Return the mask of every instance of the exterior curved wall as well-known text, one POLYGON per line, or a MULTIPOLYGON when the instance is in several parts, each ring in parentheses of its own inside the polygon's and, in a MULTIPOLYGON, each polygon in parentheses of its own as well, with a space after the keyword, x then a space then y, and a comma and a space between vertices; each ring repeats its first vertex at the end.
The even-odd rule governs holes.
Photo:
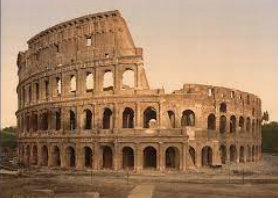
POLYGON ((143 54, 141 48, 136 48, 125 22, 118 11, 112 11, 82 17, 56 25, 38 34, 28 41, 28 51, 18 53, 18 67, 19 83, 17 89, 19 105, 16 113, 18 125, 19 155, 21 162, 27 165, 48 166, 55 166, 80 169, 88 168, 95 169, 133 169, 138 171, 146 169, 154 169, 159 170, 172 169, 184 171, 191 168, 219 165, 230 162, 238 163, 245 162, 254 162, 260 159, 261 151, 261 100, 255 95, 237 90, 207 85, 186 84, 181 90, 177 90, 170 94, 165 93, 163 89, 150 89, 143 66, 143 54), (125 86, 124 81, 126 71, 133 71, 133 86, 125 86), (112 73, 112 85, 105 87, 105 75, 108 71, 112 73), (91 82, 90 86, 86 83, 89 77, 91 82))

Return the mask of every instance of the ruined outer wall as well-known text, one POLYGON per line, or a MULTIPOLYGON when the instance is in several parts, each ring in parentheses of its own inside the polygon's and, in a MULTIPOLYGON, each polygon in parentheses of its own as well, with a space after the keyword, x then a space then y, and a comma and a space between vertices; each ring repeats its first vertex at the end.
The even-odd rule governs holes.
POLYGON ((75 167, 81 169, 85 167, 84 147, 92 149, 92 163, 90 168, 99 169, 106 168, 102 155, 106 147, 111 148, 113 155, 111 168, 116 170, 124 168, 123 151, 124 147, 132 148, 134 153, 134 170, 144 170, 144 152, 146 147, 152 147, 157 151, 156 164, 156 169, 163 170, 167 167, 165 153, 168 147, 176 148, 179 158, 175 168, 183 171, 195 166, 200 167, 204 165, 203 159, 205 154, 204 149, 208 147, 212 149, 212 154, 210 164, 216 165, 230 161, 255 161, 260 158, 261 132, 260 126, 261 118, 261 101, 257 96, 242 91, 205 85, 186 84, 181 90, 177 90, 170 94, 166 94, 163 89, 154 90, 149 88, 143 65, 142 49, 135 46, 125 22, 118 11, 112 11, 82 17, 59 24, 44 31, 35 36, 28 41, 28 50, 18 54, 18 66, 19 84, 17 90, 18 94, 19 106, 17 111, 20 160, 26 164, 56 166, 58 162, 54 154, 59 148, 60 167, 70 167, 69 147, 74 150, 75 167), (128 70, 134 72, 134 87, 124 88, 123 83, 123 74, 128 70), (113 73, 113 88, 103 89, 104 74, 109 71, 113 73), (124 113, 127 108, 132 110, 132 125, 124 128, 124 113), (94 86, 92 90, 86 90, 86 79, 89 73, 93 75, 94 86), (154 123, 146 125, 146 120, 150 121, 146 112, 149 108, 156 114, 154 123), (107 129, 104 117, 106 108, 112 112, 107 129), (221 115, 226 119, 224 132, 220 132, 221 115), (86 128, 87 112, 91 111, 90 129, 86 128), (71 90, 71 78, 76 77, 76 90, 71 90), (208 116, 214 115, 213 127, 209 125, 208 116), (220 106, 224 103, 226 107, 225 113, 220 111, 220 106), (237 155, 229 153, 234 145, 237 155), (223 144, 226 149, 224 155, 220 148, 223 144), (243 125, 239 123, 240 118, 244 120, 243 125), (190 152, 190 148, 194 149, 194 155, 190 152), (72 122, 71 112, 74 116, 74 122, 72 122), (190 111, 192 115, 185 114, 190 111), (244 150, 241 157, 242 146, 244 150), (235 121, 231 124, 232 117, 235 121))

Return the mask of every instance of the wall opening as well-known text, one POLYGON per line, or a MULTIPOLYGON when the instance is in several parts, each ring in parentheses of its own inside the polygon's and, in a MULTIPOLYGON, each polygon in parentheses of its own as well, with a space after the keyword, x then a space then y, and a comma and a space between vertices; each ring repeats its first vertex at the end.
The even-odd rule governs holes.
POLYGON ((132 148, 130 147, 124 147, 122 152, 123 154, 123 160, 122 158, 123 162, 122 160, 123 165, 123 169, 128 170, 130 170, 134 169, 134 152, 132 148))
POLYGON ((102 168, 105 169, 112 169, 113 167, 113 155, 112 150, 109 146, 105 146, 101 149, 103 150, 103 163, 102 168))
POLYGON ((214 114, 210 114, 208 117, 207 126, 208 130, 215 130, 216 128, 216 118, 214 114))
POLYGON ((56 79, 56 92, 59 97, 61 94, 62 88, 61 85, 62 87, 61 80, 58 76, 56 79))
POLYGON ((37 165, 38 163, 38 150, 36 145, 34 145, 32 150, 33 154, 32 152, 33 161, 32 159, 32 164, 37 165))
POLYGON ((244 118, 241 116, 240 115, 239 122, 239 130, 242 132, 244 132, 244 118))
POLYGON ((53 152, 53 166, 58 167, 61 165, 61 161, 60 150, 58 146, 55 146, 53 152))
POLYGON ((249 132, 250 132, 251 126, 251 121, 249 117, 246 119, 246 131, 249 132))
POLYGON ((86 91, 88 92, 92 92, 94 88, 94 83, 93 74, 90 72, 88 72, 86 76, 86 91))
POLYGON ((76 78, 73 74, 70 78, 70 92, 76 92, 76 78))
POLYGON ((85 109, 87 110, 84 110, 84 128, 85 130, 92 129, 92 113, 89 109, 85 109))
POLYGON ((41 123, 41 129, 44 130, 48 130, 48 112, 46 112, 42 113, 42 114, 41 118, 42 116, 41 123))
POLYGON ((43 166, 47 166, 48 164, 48 150, 47 146, 43 146, 41 152, 41 158, 42 156, 41 165, 43 166))
POLYGON ((144 168, 147 169, 156 169, 157 167, 157 154, 156 149, 150 146, 148 147, 146 147, 143 152, 144 154, 144 168))
POLYGON ((166 160, 165 164, 167 169, 179 169, 179 165, 180 161, 179 156, 179 150, 177 148, 173 147, 169 147, 169 149, 168 147, 166 151, 165 155, 166 154, 165 158, 166 160))
POLYGON ((190 146, 189 148, 189 152, 191 163, 191 164, 195 166, 195 158, 196 154, 195 153, 195 149, 194 148, 190 146))
POLYGON ((40 96, 39 93, 40 89, 39 91, 39 83, 36 83, 35 86, 36 100, 37 101, 38 101, 40 96))
POLYGON ((89 147, 84 147, 84 164, 86 168, 92 168, 92 163, 93 165, 92 161, 93 157, 92 159, 92 149, 89 147))
POLYGON ((55 128, 56 130, 60 130, 61 128, 61 113, 59 112, 55 112, 55 128))
POLYGON ((236 118, 233 114, 230 118, 230 133, 235 133, 236 131, 236 118))
POLYGON ((227 111, 227 107, 226 103, 221 103, 220 106, 220 112, 222 113, 226 113, 227 111))
POLYGON ((49 95, 49 83, 46 79, 45 84, 45 97, 47 98, 49 95))
POLYGON ((212 165, 212 151, 211 147, 207 146, 205 146, 204 148, 203 146, 202 153, 202 166, 204 167, 208 167, 212 165))
POLYGON ((170 127, 175 128, 175 124, 176 126, 175 121, 175 113, 172 111, 167 111, 168 116, 170 125, 170 127))
POLYGON ((219 151, 220 149, 220 153, 221 163, 224 164, 226 163, 226 158, 227 154, 226 147, 225 145, 221 145, 219 151))
POLYGON ((67 158, 67 166, 73 168, 75 167, 76 162, 75 155, 75 151, 73 147, 69 146, 69 148, 68 146, 66 150, 67 158))
POLYGON ((134 128, 134 112, 131 108, 127 107, 126 107, 123 112, 123 116, 122 114, 123 120, 122 120, 123 122, 123 128, 134 128))
POLYGON ((75 113, 71 110, 70 111, 70 130, 75 130, 76 128, 76 117, 75 113))
POLYGON ((144 128, 152 128, 152 120, 154 125, 157 119, 157 115, 155 109, 152 107, 148 107, 144 112, 144 128))
POLYGON ((37 114, 33 114, 32 117, 32 127, 34 132, 36 132, 38 129, 38 115, 37 114))
POLYGON ((109 129, 113 128, 113 125, 112 112, 109 108, 105 108, 104 110, 103 117, 103 129, 109 129))
POLYGON ((237 150, 235 145, 231 145, 230 148, 230 162, 236 162, 237 160, 237 150))
POLYGON ((128 69, 123 73, 122 80, 122 89, 124 90, 134 88, 134 71, 130 69, 128 69))
POLYGON ((221 134, 222 132, 222 134, 226 132, 226 118, 223 114, 220 118, 220 127, 219 125, 220 129, 219 128, 220 132, 221 134))
POLYGON ((114 80, 112 71, 108 70, 106 71, 105 72, 103 78, 103 91, 110 91, 112 90, 113 92, 114 84, 114 80))
POLYGON ((195 113, 191 110, 185 110, 184 112, 183 110, 181 121, 181 125, 182 127, 189 126, 195 126, 195 113))
POLYGON ((244 148, 242 145, 240 148, 240 153, 239 162, 243 163, 244 161, 244 148))

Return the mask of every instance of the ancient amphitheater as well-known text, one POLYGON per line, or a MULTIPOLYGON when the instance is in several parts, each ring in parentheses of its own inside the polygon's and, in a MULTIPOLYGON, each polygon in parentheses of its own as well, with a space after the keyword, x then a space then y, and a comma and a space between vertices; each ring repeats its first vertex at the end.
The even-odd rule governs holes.
POLYGON ((61 23, 43 31, 36 35, 28 41, 28 50, 19 53, 17 59, 19 82, 17 89, 18 97, 18 111, 17 111, 19 151, 20 161, 28 166, 42 166, 68 168, 101 170, 102 169, 142 171, 148 169, 163 171, 168 170, 177 170, 184 171, 195 168, 212 167, 230 163, 253 163, 259 160, 261 155, 261 100, 253 94, 233 89, 209 85, 185 84, 182 88, 171 93, 167 93, 162 89, 150 89, 143 65, 143 50, 135 46, 127 25, 118 10, 84 16, 61 23))

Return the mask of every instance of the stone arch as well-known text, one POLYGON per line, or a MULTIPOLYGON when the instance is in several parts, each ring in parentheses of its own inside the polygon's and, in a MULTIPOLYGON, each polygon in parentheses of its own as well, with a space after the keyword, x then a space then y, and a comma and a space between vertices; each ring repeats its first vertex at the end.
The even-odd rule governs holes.
POLYGON ((240 146, 239 155, 239 162, 241 163, 245 162, 245 151, 244 146, 240 146))
POLYGON ((84 150, 84 166, 87 168, 92 168, 93 162, 92 162, 93 160, 93 156, 92 158, 93 153, 91 148, 87 146, 85 146, 83 150, 84 150))
POLYGON ((43 130, 48 130, 48 119, 49 115, 48 112, 43 112, 41 116, 41 127, 39 127, 43 130))
POLYGON ((31 148, 30 150, 30 145, 27 145, 26 150, 26 164, 29 165, 30 165, 30 161, 31 151, 30 152, 31 148))
POLYGON ((38 150, 36 145, 34 145, 32 149, 32 164, 37 165, 38 163, 38 150))
POLYGON ((103 129, 109 129, 113 128, 113 122, 112 115, 113 115, 112 111, 108 108, 107 107, 104 109, 103 116, 103 129))
POLYGON ((123 123, 122 127, 125 128, 134 128, 134 112, 132 108, 126 107, 123 112, 122 115, 122 120, 123 122, 122 125, 123 123))
POLYGON ((230 118, 230 133, 235 133, 236 131, 236 118, 233 114, 230 118))
POLYGON ((222 102, 219 107, 220 112, 222 113, 226 113, 227 111, 227 106, 225 102, 222 102))
POLYGON ((62 166, 61 165, 61 157, 60 150, 58 146, 54 146, 53 149, 53 153, 52 160, 53 158, 52 165, 56 167, 62 166))
POLYGON ((108 91, 113 90, 114 86, 114 79, 113 74, 111 70, 106 70, 103 75, 103 91, 108 91))
POLYGON ((255 160, 255 146, 253 144, 252 149, 251 153, 252 151, 252 162, 256 161, 255 160))
POLYGON ((92 113, 89 109, 85 109, 83 113, 84 115, 84 129, 87 130, 92 129, 92 113))
POLYGON ((189 149, 190 161, 191 159, 192 165, 194 165, 195 167, 196 161, 196 153, 194 148, 190 146, 189 149))
POLYGON ((76 165, 76 155, 75 150, 73 146, 68 146, 66 149, 66 163, 67 167, 69 167, 74 168, 76 165))
POLYGON ((123 169, 134 169, 134 150, 130 147, 127 146, 123 148, 122 151, 122 165, 123 169))
POLYGON ((143 153, 144 157, 143 155, 144 163, 144 169, 156 169, 157 167, 157 152, 155 148, 151 146, 146 146, 148 147, 144 148, 143 153))
POLYGON ((207 121, 207 129, 210 130, 215 130, 216 128, 216 116, 212 113, 210 114, 209 115, 207 121))
POLYGON ((135 81, 134 78, 135 80, 134 76, 135 72, 131 69, 127 68, 129 69, 127 69, 123 72, 122 79, 122 89, 125 89, 123 90, 127 89, 134 88, 135 81))
POLYGON ((237 149, 235 145, 231 145, 230 148, 230 162, 237 162, 237 149))
POLYGON ((69 114, 70 112, 70 121, 69 119, 70 123, 69 121, 70 125, 69 127, 70 129, 71 130, 75 130, 76 128, 76 115, 74 111, 72 110, 70 110, 69 114))
POLYGON ((176 147, 171 146, 167 148, 165 152, 165 167, 168 169, 179 169, 180 163, 180 156, 179 149, 176 147))
POLYGON ((187 126, 195 126, 195 114, 192 110, 188 109, 189 110, 186 110, 182 112, 181 125, 182 127, 187 126))
POLYGON ((47 166, 48 164, 48 149, 46 145, 44 145, 43 147, 42 145, 41 154, 41 160, 42 158, 41 162, 42 167, 43 166, 47 166))
POLYGON ((61 115, 60 111, 56 111, 55 114, 55 128, 56 130, 60 130, 61 128, 61 115))
POLYGON ((175 118, 175 113, 173 111, 169 110, 168 112, 167 110, 168 117, 169 119, 170 127, 175 128, 176 127, 175 118))
POLYGON ((102 149, 102 168, 105 169, 112 169, 113 167, 113 153, 112 149, 108 146, 103 146, 102 149))
POLYGON ((227 157, 227 150, 225 145, 223 144, 219 147, 220 155, 221 163, 224 164, 226 163, 227 157))
POLYGON ((250 117, 247 117, 246 122, 246 131, 249 132, 250 132, 251 126, 251 122, 250 117))
POLYGON ((91 72, 87 72, 86 75, 86 90, 87 92, 91 92, 94 88, 94 83, 93 74, 91 72))
POLYGON ((211 166, 212 164, 212 148, 210 146, 206 146, 202 148, 202 165, 203 167, 207 166, 211 166))
POLYGON ((150 107, 149 107, 145 109, 144 114, 144 128, 149 128, 151 127, 150 123, 151 125, 150 121, 155 120, 156 122, 157 118, 157 113, 155 109, 156 108, 150 107))
POLYGON ((77 85, 76 80, 76 76, 75 75, 71 75, 70 80, 70 92, 76 92, 76 88, 77 86, 76 83, 77 85))
POLYGON ((241 116, 240 115, 239 122, 239 129, 242 133, 244 131, 244 127, 245 121, 243 117, 241 116))
POLYGON ((219 129, 220 133, 222 133, 222 134, 226 132, 226 124, 227 120, 226 122, 226 116, 222 115, 220 118, 220 122, 219 129))
POLYGON ((32 116, 32 128, 35 133, 38 129, 38 116, 35 112, 32 116))

